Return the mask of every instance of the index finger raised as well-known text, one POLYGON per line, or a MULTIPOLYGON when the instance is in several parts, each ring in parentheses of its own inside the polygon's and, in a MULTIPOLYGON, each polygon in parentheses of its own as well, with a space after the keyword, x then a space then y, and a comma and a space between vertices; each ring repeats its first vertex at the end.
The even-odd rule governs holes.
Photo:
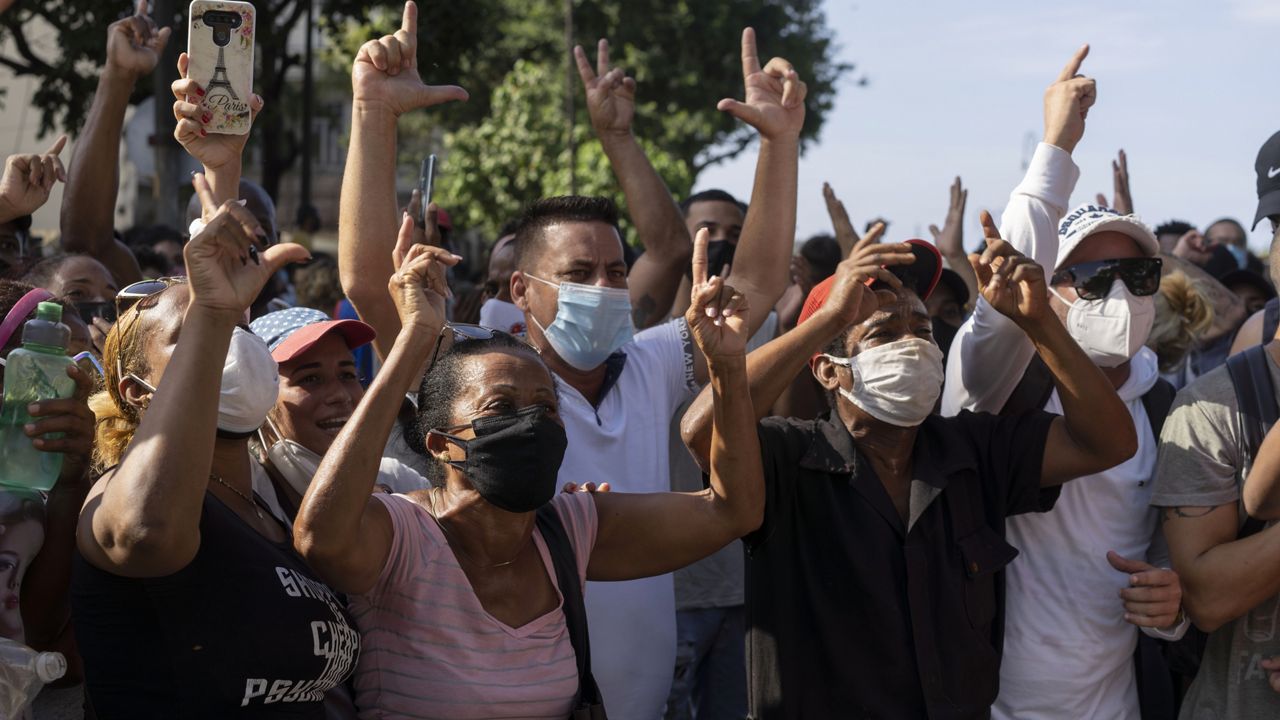
POLYGON ((598 76, 602 76, 609 71, 609 44, 607 39, 602 38, 598 40, 597 49, 597 65, 596 72, 598 76))
POLYGON ((212 192, 211 186, 203 173, 195 173, 192 178, 192 183, 196 193, 200 200, 201 205, 204 212, 210 214, 217 211, 218 204, 212 192))
POLYGON ((754 28, 748 27, 743 30, 741 42, 741 59, 744 78, 750 75, 761 71, 756 43, 754 28))
POLYGON ((1063 81, 1069 80, 1077 75, 1084 60, 1087 56, 1089 52, 1089 44, 1084 44, 1076 51, 1060 73, 1058 80, 1063 81))
POLYGON ((588 84, 595 80, 597 76, 591 67, 584 50, 581 46, 575 46, 574 51, 574 57, 579 74, 584 84, 588 84))
POLYGON ((1002 239, 999 230, 994 221, 991 215, 988 211, 984 210, 980 212, 980 222, 983 229, 984 237, 988 239, 1002 239))
POLYGON ((68 136, 65 134, 61 134, 45 154, 49 155, 58 156, 65 146, 68 140, 68 136))
POLYGON ((417 33, 418 27, 418 9, 414 0, 407 0, 403 10, 401 30, 407 33, 409 37, 409 41, 416 46, 417 33))
POLYGON ((697 231, 694 239, 692 261, 692 280, 695 287, 703 285, 708 281, 707 274, 708 266, 707 251, 709 240, 709 232, 705 227, 697 231))

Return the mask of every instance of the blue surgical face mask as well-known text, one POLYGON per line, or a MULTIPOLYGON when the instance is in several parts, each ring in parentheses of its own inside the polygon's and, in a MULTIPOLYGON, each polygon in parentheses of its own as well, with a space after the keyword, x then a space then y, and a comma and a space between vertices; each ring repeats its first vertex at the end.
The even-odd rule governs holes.
POLYGON ((1247 248, 1233 245, 1225 245, 1235 259, 1239 268, 1243 269, 1247 267, 1248 252, 1247 248))
POLYGON ((579 370, 587 371, 598 367, 612 354, 632 339, 634 332, 629 290, 566 282, 557 284, 525 273, 526 277, 558 288, 558 309, 554 321, 546 328, 533 318, 555 352, 571 366, 579 370))

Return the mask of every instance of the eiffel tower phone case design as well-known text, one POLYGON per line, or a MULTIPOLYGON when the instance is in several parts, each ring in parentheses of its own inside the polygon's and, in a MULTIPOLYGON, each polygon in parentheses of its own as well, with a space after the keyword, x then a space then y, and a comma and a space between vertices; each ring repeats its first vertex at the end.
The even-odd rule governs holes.
POLYGON ((251 3, 226 0, 194 0, 190 6, 190 24, 187 50, 189 57, 188 76, 198 82, 206 91, 202 105, 212 116, 205 125, 206 131, 212 133, 243 135, 249 132, 251 123, 250 104, 252 92, 256 11, 251 3))

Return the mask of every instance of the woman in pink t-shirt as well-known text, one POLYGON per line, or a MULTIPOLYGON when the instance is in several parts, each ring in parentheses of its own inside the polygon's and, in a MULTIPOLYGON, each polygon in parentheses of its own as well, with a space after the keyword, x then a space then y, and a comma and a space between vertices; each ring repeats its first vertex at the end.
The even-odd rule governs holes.
POLYGON ((357 702, 363 717, 566 718, 578 698, 579 674, 565 619, 564 596, 534 513, 549 502, 556 511, 577 559, 577 581, 631 579, 666 573, 692 563, 757 527, 763 512, 763 475, 745 367, 746 301, 718 278, 705 278, 706 232, 695 242, 695 281, 687 322, 710 367, 716 409, 709 489, 699 493, 611 494, 555 494, 558 473, 567 443, 552 375, 535 349, 510 335, 473 326, 452 327, 444 324, 445 268, 458 260, 442 249, 415 244, 406 254, 413 225, 405 220, 391 286, 403 328, 375 381, 327 454, 304 499, 294 527, 296 548, 324 580, 347 594, 361 633, 363 650, 356 673, 357 702), (424 357, 433 359, 419 389, 416 446, 434 458, 432 489, 406 495, 370 495, 384 446, 406 393, 419 379, 424 357), (446 329, 453 331, 453 348, 440 354, 437 344, 446 329))

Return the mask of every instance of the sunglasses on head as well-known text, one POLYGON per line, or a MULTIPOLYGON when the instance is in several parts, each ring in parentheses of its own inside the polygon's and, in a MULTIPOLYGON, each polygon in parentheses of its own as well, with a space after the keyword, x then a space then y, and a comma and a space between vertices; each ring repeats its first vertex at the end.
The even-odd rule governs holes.
POLYGON ((1149 296, 1156 293, 1160 286, 1162 260, 1158 258, 1123 258, 1081 263, 1073 265, 1058 271, 1052 276, 1051 283, 1055 285, 1066 283, 1072 286, 1082 300, 1100 300, 1108 295, 1114 281, 1118 279, 1122 281, 1133 296, 1149 296))
POLYGON ((428 371, 433 368, 437 361, 447 333, 452 333, 453 344, 457 344, 471 341, 488 340, 499 336, 518 340, 523 343, 528 344, 527 342, 509 333, 474 324, 463 324, 445 323, 442 329, 430 362, 427 367, 428 371))
POLYGON ((130 308, 142 300, 157 294, 176 284, 186 283, 186 277, 165 277, 160 279, 146 280, 133 283, 118 291, 115 299, 116 317, 121 316, 130 308))

